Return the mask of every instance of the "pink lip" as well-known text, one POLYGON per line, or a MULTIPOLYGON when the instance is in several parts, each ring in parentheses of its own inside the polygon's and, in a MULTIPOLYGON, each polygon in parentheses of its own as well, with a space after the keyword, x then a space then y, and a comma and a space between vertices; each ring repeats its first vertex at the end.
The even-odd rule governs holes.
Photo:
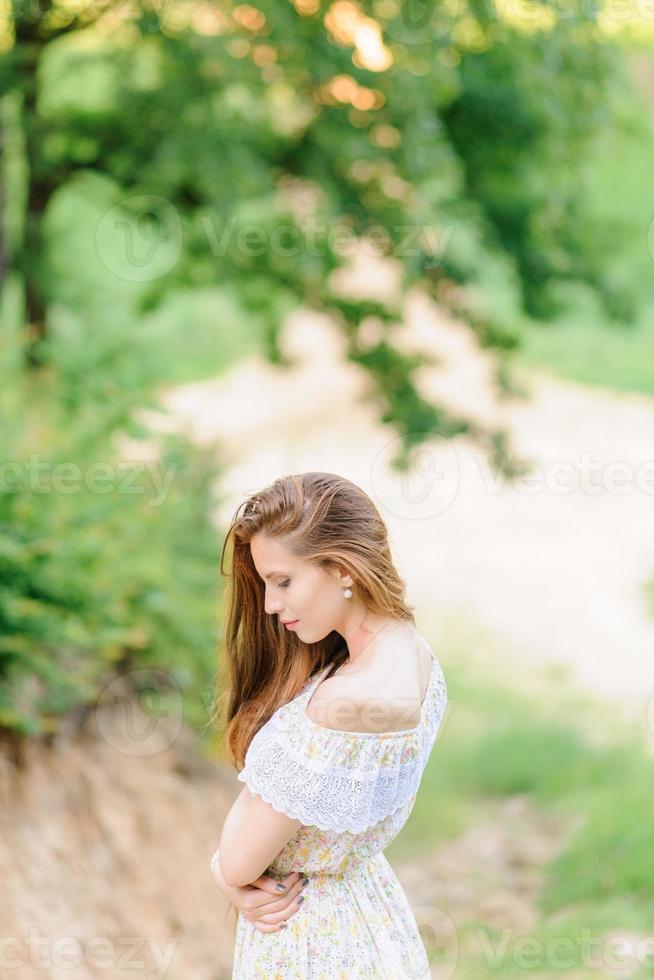
POLYGON ((299 621, 300 620, 294 620, 296 621, 285 622, 284 624, 288 629, 292 629, 296 626, 299 621))

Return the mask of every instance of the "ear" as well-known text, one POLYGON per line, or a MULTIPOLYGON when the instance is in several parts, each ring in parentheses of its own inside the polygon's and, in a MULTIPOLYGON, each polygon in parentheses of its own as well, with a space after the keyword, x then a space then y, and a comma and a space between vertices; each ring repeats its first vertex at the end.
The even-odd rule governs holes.
POLYGON ((353 585, 353 581, 352 577, 343 566, 334 563, 327 569, 330 574, 334 576, 343 587, 350 587, 353 585))

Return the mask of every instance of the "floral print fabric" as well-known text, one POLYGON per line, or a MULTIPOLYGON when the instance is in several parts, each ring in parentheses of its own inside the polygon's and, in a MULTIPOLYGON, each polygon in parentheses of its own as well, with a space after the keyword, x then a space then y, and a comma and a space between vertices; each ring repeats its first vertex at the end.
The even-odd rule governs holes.
POLYGON ((432 670, 417 727, 403 731, 380 733, 348 732, 321 727, 307 717, 306 706, 329 667, 312 677, 298 696, 278 709, 251 741, 239 779, 278 810, 304 822, 266 870, 271 876, 281 878, 293 871, 302 871, 310 880, 304 891, 305 901, 288 921, 288 928, 264 934, 239 913, 234 947, 233 980, 428 980, 431 976, 426 951, 404 890, 382 852, 405 824, 413 807, 419 783, 435 741, 447 701, 447 689, 439 661, 422 636, 417 634, 432 656, 432 670))

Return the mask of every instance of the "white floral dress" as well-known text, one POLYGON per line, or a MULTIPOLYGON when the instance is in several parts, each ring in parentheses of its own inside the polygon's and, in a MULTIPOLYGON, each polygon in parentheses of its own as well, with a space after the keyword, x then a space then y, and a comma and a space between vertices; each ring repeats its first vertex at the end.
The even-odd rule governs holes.
POLYGON ((422 635, 416 634, 432 655, 432 670, 418 725, 412 729, 383 733, 349 732, 325 728, 310 720, 305 709, 313 693, 332 665, 310 678, 304 689, 292 700, 279 708, 251 740, 239 779, 274 808, 304 823, 267 868, 268 874, 279 879, 293 871, 302 871, 310 880, 304 891, 305 901, 290 918, 286 929, 263 934, 239 912, 234 951, 233 980, 410 980, 430 980, 431 975, 426 950, 408 900, 383 851, 403 827, 413 807, 422 775, 434 744, 447 701, 446 683, 438 660, 422 635))

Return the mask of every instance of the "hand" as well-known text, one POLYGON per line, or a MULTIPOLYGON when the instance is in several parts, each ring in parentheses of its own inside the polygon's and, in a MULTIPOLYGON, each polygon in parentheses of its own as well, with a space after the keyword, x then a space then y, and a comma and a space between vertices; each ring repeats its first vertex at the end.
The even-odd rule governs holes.
POLYGON ((298 872, 292 872, 280 881, 286 887, 283 893, 276 886, 280 883, 270 876, 263 874, 253 882, 241 887, 227 886, 220 871, 220 865, 217 861, 214 866, 214 878, 220 890, 256 928, 263 932, 274 932, 284 928, 286 922, 301 906, 302 893, 305 888, 302 884, 303 876, 298 872))

